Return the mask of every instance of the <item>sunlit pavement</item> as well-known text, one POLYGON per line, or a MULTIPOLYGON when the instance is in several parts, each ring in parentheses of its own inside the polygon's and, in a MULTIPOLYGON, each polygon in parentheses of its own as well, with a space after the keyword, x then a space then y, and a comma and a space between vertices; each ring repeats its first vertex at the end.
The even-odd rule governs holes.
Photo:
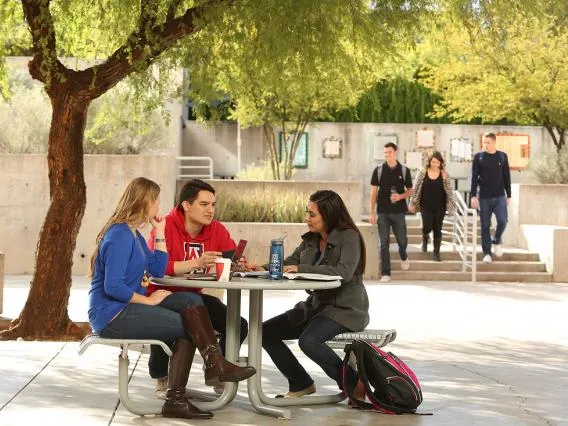
MULTIPOLYGON (((281 420, 257 414, 248 403, 245 384, 240 384, 238 396, 230 406, 216 412, 212 420, 193 421, 134 416, 118 403, 117 349, 97 346, 78 357, 76 343, 48 342, 0 342, 0 425, 54 424, 173 425, 193 424, 224 425, 272 424, 357 425, 568 425, 568 329, 568 284, 545 284, 430 282, 393 282, 385 285, 370 281, 367 288, 371 304, 371 328, 397 328, 398 339, 387 347, 406 361, 415 370, 422 384, 425 399, 418 411, 434 416, 390 416, 353 410, 345 402, 329 406, 292 408, 292 420, 281 420)), ((3 317, 14 318, 20 311, 27 296, 30 276, 5 276, 3 317)), ((153 401, 153 382, 147 374, 147 356, 131 352, 131 365, 134 369, 131 386, 135 399, 153 401)), ((264 318, 278 314, 306 296, 304 291, 266 291, 264 307, 264 318)), ((86 321, 88 281, 83 277, 74 277, 69 307, 70 317, 76 321, 86 321)), ((266 355, 263 365, 263 386, 268 395, 287 391, 285 382, 266 355)), ((314 378, 319 392, 334 392, 334 384, 320 369, 303 355, 295 343, 292 348, 314 378)), ((189 381, 191 387, 204 390, 201 360, 198 356, 189 381)), ((243 315, 248 317, 248 292, 243 292, 243 315)))

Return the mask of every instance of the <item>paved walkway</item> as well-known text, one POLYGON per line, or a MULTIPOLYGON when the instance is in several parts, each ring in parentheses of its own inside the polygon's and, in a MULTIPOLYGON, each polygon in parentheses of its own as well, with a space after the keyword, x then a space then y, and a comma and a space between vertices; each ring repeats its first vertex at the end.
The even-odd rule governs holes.
MULTIPOLYGON (((117 348, 91 347, 81 358, 77 354, 77 343, 12 341, 0 343, 0 425, 54 424, 61 425, 91 424, 96 425, 181 425, 194 424, 221 425, 342 425, 568 425, 568 330, 568 284, 520 284, 486 283, 473 285, 457 282, 392 283, 385 285, 369 282, 368 289, 371 302, 371 328, 397 328, 399 338, 388 348, 412 365, 423 386, 424 402, 418 411, 435 413, 433 416, 389 416, 352 410, 344 403, 332 406, 292 408, 292 421, 279 420, 257 414, 248 403, 245 384, 241 385, 236 400, 208 421, 191 421, 133 416, 117 402, 117 348)), ((154 402, 152 381, 147 374, 147 356, 132 352, 131 357, 132 376, 131 388, 139 401, 154 402)), ((3 317, 12 317, 18 314, 26 299, 29 276, 6 276, 3 317)), ((306 295, 301 291, 274 291, 266 295, 264 309, 265 319, 279 313, 306 295)), ((86 278, 75 277, 70 300, 70 315, 73 320, 86 321, 86 278)), ((266 356, 263 365, 263 385, 268 395, 285 391, 285 382, 266 356)), ((293 345, 293 349, 314 377, 319 391, 333 391, 333 383, 293 345)), ((193 387, 204 390, 200 359, 198 355, 189 381, 193 387)), ((248 303, 243 299, 243 309, 247 315, 248 303)))

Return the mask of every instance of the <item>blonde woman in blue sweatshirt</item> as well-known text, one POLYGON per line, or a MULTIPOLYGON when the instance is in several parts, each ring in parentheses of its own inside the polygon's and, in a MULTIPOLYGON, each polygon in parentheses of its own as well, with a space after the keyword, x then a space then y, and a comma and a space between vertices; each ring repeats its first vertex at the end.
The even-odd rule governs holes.
POLYGON ((214 414, 200 410, 188 401, 185 391, 195 348, 199 350, 205 362, 205 381, 236 382, 247 378, 256 373, 254 367, 239 367, 225 360, 220 350, 206 309, 199 294, 189 292, 172 293, 166 290, 159 290, 146 297, 147 276, 163 277, 168 258, 164 236, 165 220, 158 215, 160 188, 156 183, 140 176, 129 183, 114 212, 97 237, 96 247, 91 260, 92 283, 89 292, 89 320, 94 332, 105 338, 130 339, 154 339, 163 341, 173 347, 173 355, 170 360, 168 376, 168 388, 162 412, 165 417, 189 418, 211 418, 214 414), (155 249, 151 252, 138 229, 149 223, 155 230, 155 249))

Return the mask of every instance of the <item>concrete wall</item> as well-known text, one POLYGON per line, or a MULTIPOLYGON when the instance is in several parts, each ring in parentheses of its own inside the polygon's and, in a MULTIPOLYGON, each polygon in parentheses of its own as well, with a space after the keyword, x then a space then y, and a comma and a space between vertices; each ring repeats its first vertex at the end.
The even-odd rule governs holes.
MULTIPOLYGON (((481 148, 481 135, 487 131, 529 134, 531 142, 531 155, 554 149, 547 132, 542 127, 526 126, 505 126, 410 124, 352 123, 314 123, 307 126, 308 140, 308 169, 298 169, 293 180, 322 180, 360 182, 362 186, 361 200, 364 214, 368 213, 368 203, 370 175, 378 162, 373 159, 372 150, 372 135, 376 133, 398 135, 399 159, 404 160, 407 151, 411 150, 415 145, 416 131, 425 128, 434 130, 436 148, 446 154, 450 152, 450 139, 456 137, 468 137, 474 141, 475 151, 481 148), (322 140, 332 136, 343 140, 343 157, 336 159, 322 158, 322 140)), ((233 176, 237 174, 237 124, 232 122, 224 122, 217 125, 205 125, 186 120, 182 143, 181 155, 194 155, 211 156, 214 161, 214 172, 216 176, 233 176)), ((241 129, 242 149, 242 168, 251 163, 258 164, 268 157, 262 128, 241 129)), ((458 163, 448 162, 448 170, 451 176, 469 178, 471 164, 468 162, 458 163)), ((512 170, 512 179, 514 183, 533 183, 537 180, 529 170, 512 170)), ((469 181, 465 180, 459 184, 461 190, 469 188, 469 181)))
POLYGON ((0 253, 0 314, 2 314, 3 310, 3 300, 4 280, 4 272, 5 254, 1 252, 0 253))
POLYGON ((553 282, 568 282, 568 264, 566 261, 566 253, 568 253, 568 227, 561 227, 549 225, 521 225, 520 230, 520 237, 523 247, 539 253, 541 261, 545 263, 548 271, 553 273, 553 282))
POLYGON ((563 227, 568 225, 568 185, 564 184, 549 184, 545 185, 537 184, 512 184, 512 197, 509 209, 509 222, 503 238, 505 244, 527 248, 521 232, 521 225, 546 225, 563 227))
MULTIPOLYGON (((10 274, 33 273, 36 247, 39 233, 49 205, 49 189, 47 163, 45 155, 0 155, 0 181, 4 183, 0 196, 0 215, 7 225, 0 238, 0 251, 6 253, 5 273, 10 274)), ((88 267, 88 261, 93 249, 96 236, 114 209, 125 187, 132 178, 144 176, 154 180, 162 186, 161 203, 161 211, 166 214, 173 206, 175 182, 175 163, 173 157, 160 155, 140 156, 87 155, 85 159, 85 177, 87 188, 87 206, 78 237, 73 262, 73 274, 86 274, 88 267)))
MULTIPOLYGON (((248 190, 275 193, 282 193, 290 191, 295 191, 301 193, 310 194, 321 189, 331 189, 337 192, 342 198, 355 221, 358 221, 361 215, 362 208, 361 203, 361 184, 358 182, 319 181, 314 182, 296 181, 292 182, 282 181, 244 181, 220 179, 215 179, 211 180, 207 180, 216 190, 217 199, 221 199, 224 194, 238 194, 248 190)), ((186 181, 178 180, 176 184, 176 194, 178 194, 186 181)))
MULTIPOLYGON (((308 231, 305 224, 252 223, 235 223, 225 223, 234 240, 245 239, 249 241, 245 251, 245 255, 249 263, 264 264, 268 262, 270 240, 285 234, 286 238, 284 245, 285 256, 290 255, 293 251, 301 242, 301 235, 308 231)), ((377 227, 366 223, 357 223, 358 226, 363 236, 366 247, 366 279, 379 279, 379 259, 377 227)))

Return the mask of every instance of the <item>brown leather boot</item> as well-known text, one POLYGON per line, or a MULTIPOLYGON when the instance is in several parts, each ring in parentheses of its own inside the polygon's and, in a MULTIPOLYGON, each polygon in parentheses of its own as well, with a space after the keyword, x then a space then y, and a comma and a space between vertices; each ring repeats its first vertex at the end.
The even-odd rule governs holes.
POLYGON ((223 356, 215 335, 206 307, 202 305, 201 306, 193 307, 186 309, 182 314, 185 329, 192 339, 204 360, 205 368, 205 383, 209 386, 213 386, 219 382, 237 382, 248 378, 256 373, 255 368, 250 366, 244 367, 240 367, 227 361, 223 356))
POLYGON ((166 400, 162 408, 162 416, 172 418, 199 419, 209 419, 213 417, 213 413, 201 410, 193 405, 187 398, 185 392, 192 361, 195 353, 195 345, 189 339, 181 338, 175 342, 173 349, 173 354, 169 361, 168 384, 168 389, 166 393, 166 400))

